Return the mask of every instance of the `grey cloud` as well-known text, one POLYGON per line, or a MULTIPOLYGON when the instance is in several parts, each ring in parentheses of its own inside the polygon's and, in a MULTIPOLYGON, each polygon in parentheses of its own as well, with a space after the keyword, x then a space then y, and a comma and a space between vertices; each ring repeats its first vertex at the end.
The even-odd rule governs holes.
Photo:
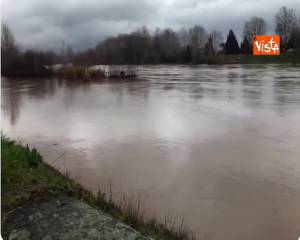
POLYGON ((33 48, 31 47, 56 49, 61 47, 62 40, 78 49, 89 47, 93 47, 96 43, 108 36, 132 31, 141 26, 146 24, 152 31, 157 27, 171 27, 177 29, 184 26, 189 27, 196 24, 200 24, 209 30, 216 29, 222 31, 225 37, 230 27, 234 29, 239 37, 244 23, 249 17, 255 15, 265 17, 270 33, 274 28, 274 15, 283 4, 287 6, 296 9, 300 14, 300 0, 278 0, 135 0, 116 0, 102 1, 92 0, 88 1, 70 0, 4 0, 2 8, 2 13, 3 19, 12 29, 19 43, 26 48, 33 48))

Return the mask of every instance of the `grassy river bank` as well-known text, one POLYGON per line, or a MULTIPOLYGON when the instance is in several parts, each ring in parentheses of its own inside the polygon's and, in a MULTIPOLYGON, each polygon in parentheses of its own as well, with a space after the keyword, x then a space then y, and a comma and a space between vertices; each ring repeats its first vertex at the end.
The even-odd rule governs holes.
POLYGON ((44 162, 41 156, 36 149, 31 149, 27 146, 15 142, 6 137, 1 136, 1 155, 2 173, 1 177, 2 183, 1 189, 2 197, 2 232, 6 221, 13 213, 27 204, 41 200, 46 201, 62 195, 74 198, 83 202, 95 209, 100 210, 110 215, 115 219, 133 227, 144 235, 157 239, 187 239, 193 239, 192 235, 184 226, 182 222, 177 224, 171 223, 166 219, 164 223, 159 223, 156 218, 145 219, 140 204, 135 204, 125 200, 121 203, 115 203, 112 199, 112 194, 98 193, 96 197, 90 192, 84 189, 77 183, 44 162))

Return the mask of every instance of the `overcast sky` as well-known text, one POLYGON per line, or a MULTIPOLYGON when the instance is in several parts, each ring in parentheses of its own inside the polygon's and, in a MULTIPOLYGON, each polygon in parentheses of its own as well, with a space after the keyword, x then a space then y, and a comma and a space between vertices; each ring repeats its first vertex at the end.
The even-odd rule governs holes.
POLYGON ((2 21, 6 22, 13 32, 19 44, 26 48, 44 48, 57 49, 62 46, 62 41, 64 41, 72 46, 76 49, 81 49, 89 47, 94 47, 96 43, 108 36, 132 31, 144 25, 152 31, 157 27, 161 28, 170 27, 176 30, 182 27, 190 27, 196 24, 201 24, 209 31, 214 29, 222 31, 224 38, 231 27, 240 39, 244 22, 252 16, 259 16, 264 17, 267 23, 269 32, 272 32, 274 28, 274 15, 282 5, 293 8, 300 14, 300 0, 2 0, 2 21))

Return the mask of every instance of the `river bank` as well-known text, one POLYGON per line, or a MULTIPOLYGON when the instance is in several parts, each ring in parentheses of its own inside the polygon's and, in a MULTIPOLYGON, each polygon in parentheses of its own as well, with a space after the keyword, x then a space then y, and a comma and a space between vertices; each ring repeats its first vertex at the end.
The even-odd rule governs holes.
POLYGON ((85 239, 96 239, 100 236, 106 239, 167 239, 193 239, 191 235, 181 224, 177 226, 168 227, 166 223, 162 224, 158 222, 155 218, 147 219, 143 218, 143 213, 139 204, 135 206, 130 202, 124 199, 123 203, 114 204, 112 197, 100 192, 95 196, 90 192, 84 189, 77 183, 66 175, 63 175, 54 168, 43 162, 42 157, 36 150, 22 145, 11 140, 6 137, 1 137, 2 190, 2 232, 4 239, 39 239, 39 236, 48 237, 47 239, 80 239, 83 235, 85 239), (47 231, 52 233, 45 234, 47 231))
POLYGON ((203 60, 203 64, 219 65, 234 64, 245 65, 250 64, 260 64, 264 65, 269 64, 299 64, 300 60, 300 54, 299 50, 296 50, 292 52, 284 52, 279 55, 273 55, 265 56, 263 55, 259 56, 251 54, 229 54, 231 55, 221 54, 208 57, 203 60))

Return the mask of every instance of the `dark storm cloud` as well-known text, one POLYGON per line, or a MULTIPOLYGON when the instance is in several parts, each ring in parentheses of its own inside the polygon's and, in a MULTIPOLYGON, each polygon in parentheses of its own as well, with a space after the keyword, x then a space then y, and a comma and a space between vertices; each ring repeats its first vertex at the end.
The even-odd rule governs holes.
POLYGON ((138 1, 134 2, 129 0, 109 1, 72 1, 22 0, 6 0, 2 10, 4 20, 10 26, 19 42, 26 47, 31 47, 35 46, 53 48, 61 45, 62 41, 66 42, 78 48, 91 46, 108 35, 115 34, 119 32, 129 32, 137 27, 142 23, 146 23, 158 10, 158 4, 152 1, 138 1))
POLYGON ((274 27, 274 15, 279 8, 283 5, 294 8, 300 13, 300 0, 278 0, 135 0, 112 0, 106 1, 92 0, 88 1, 70 0, 4 0, 2 8, 2 13, 3 19, 12 29, 20 45, 27 47, 51 48, 56 49, 60 47, 63 41, 79 49, 93 46, 99 41, 110 35, 132 31, 141 26, 146 25, 153 31, 156 27, 171 27, 177 29, 184 26, 189 27, 196 24, 200 24, 204 26, 209 30, 216 29, 222 31, 225 35, 230 28, 234 29, 239 36, 245 20, 254 15, 265 17, 270 32, 274 27))

